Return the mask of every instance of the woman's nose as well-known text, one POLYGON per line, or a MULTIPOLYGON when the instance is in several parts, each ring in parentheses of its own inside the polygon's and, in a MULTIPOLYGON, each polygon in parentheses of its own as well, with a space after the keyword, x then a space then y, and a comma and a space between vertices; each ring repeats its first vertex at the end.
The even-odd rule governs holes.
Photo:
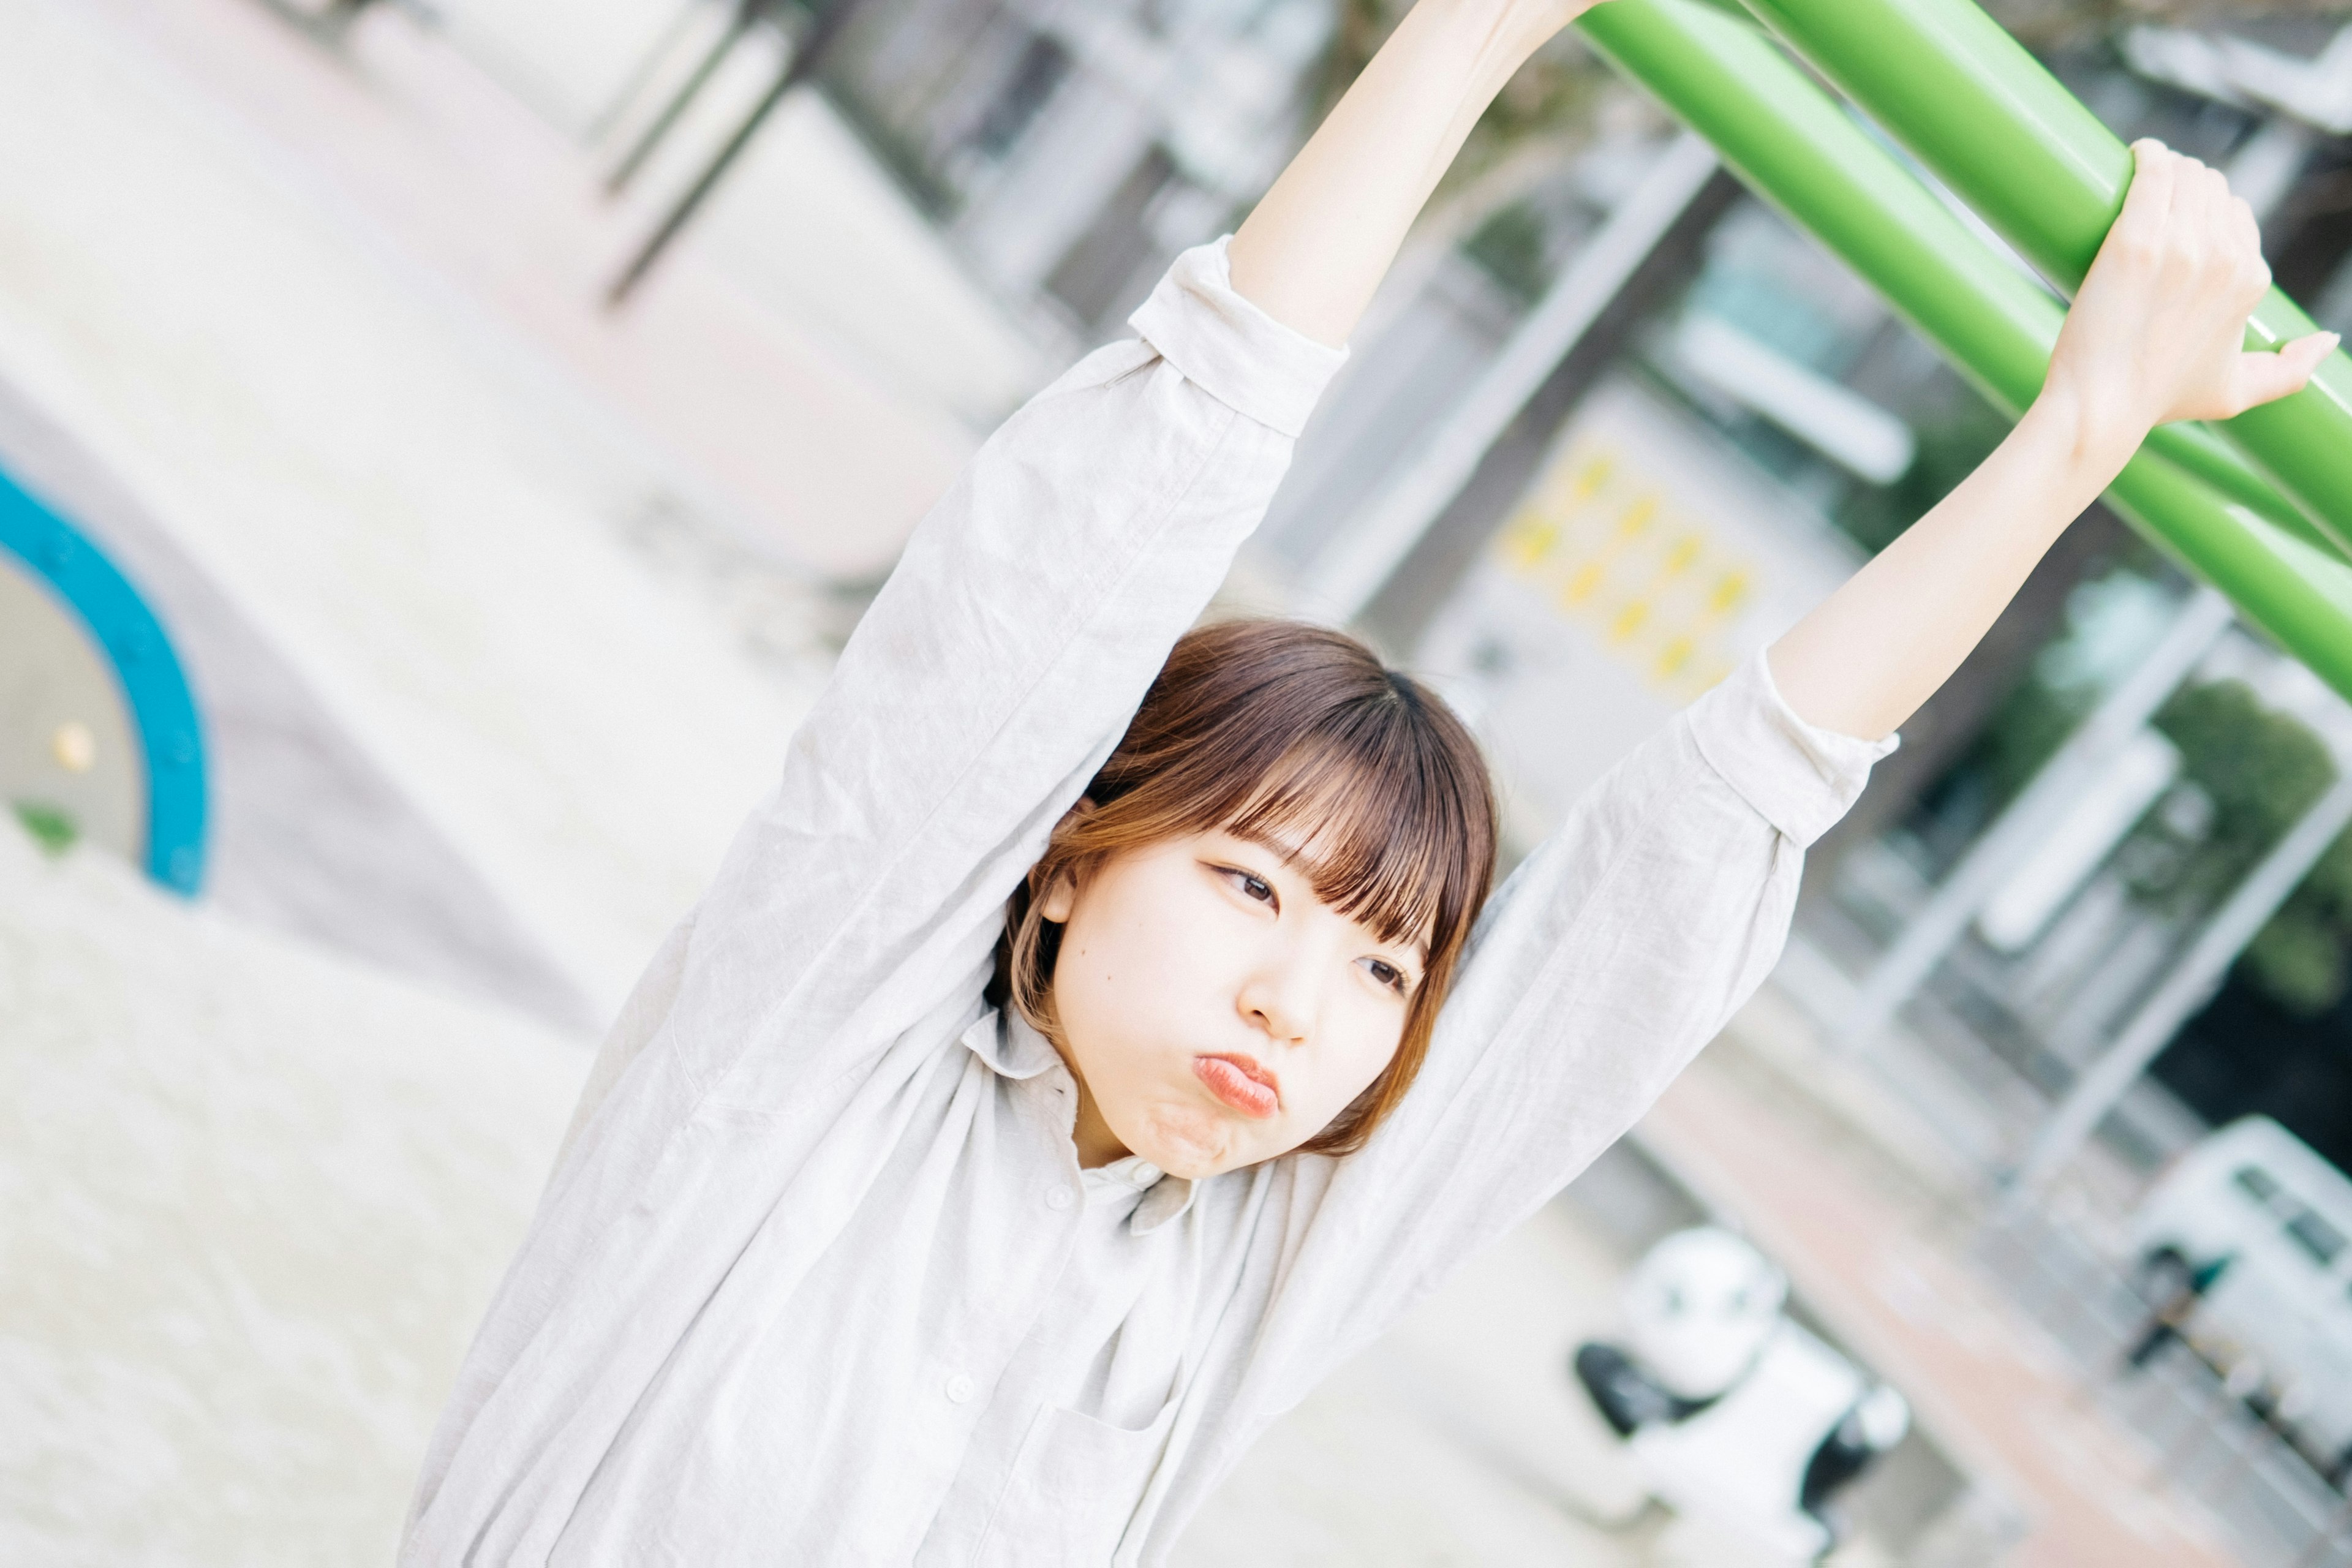
POLYGON ((1243 1014, 1277 1043, 1289 1044, 1303 1042, 1310 1035, 1316 1008, 1313 980, 1307 965, 1294 961, 1270 964, 1252 976, 1240 999, 1243 1014))

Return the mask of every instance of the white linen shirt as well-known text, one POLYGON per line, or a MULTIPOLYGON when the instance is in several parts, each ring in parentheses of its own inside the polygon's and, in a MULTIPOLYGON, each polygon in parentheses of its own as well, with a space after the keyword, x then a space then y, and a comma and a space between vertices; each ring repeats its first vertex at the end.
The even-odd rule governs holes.
POLYGON ((1523 1219, 1629 1126, 1767 973, 1783 942, 1804 847, 1843 813, 1885 748, 1809 728, 1778 699, 1759 655, 1620 764, 1488 903, 1415 1087, 1360 1153, 1297 1155, 1192 1183, 1130 1159, 1092 1173, 1075 1163, 1075 1082, 1047 1041, 982 1000, 1006 900, 1117 741, 1171 647, 1207 602, 1282 476, 1295 438, 1341 354, 1280 326, 1230 289, 1222 242, 1186 253, 1131 321, 1140 338, 1097 351, 1008 420, 921 526, 791 746, 779 787, 740 829, 709 894, 656 955, 601 1057, 570 1147, 480 1330, 428 1452, 401 1557, 406 1564, 1044 1564, 1160 1562, 1188 1517, 1267 1425, 1478 1248, 1523 1219))

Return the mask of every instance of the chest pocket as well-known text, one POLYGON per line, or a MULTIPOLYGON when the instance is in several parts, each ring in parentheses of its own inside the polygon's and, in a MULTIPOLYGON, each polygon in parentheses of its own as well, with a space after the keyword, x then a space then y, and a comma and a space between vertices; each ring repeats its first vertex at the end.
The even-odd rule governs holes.
POLYGON ((1171 1397, 1148 1426, 1126 1429, 1067 1409, 1042 1410, 1024 1437, 1005 1489, 977 1555, 979 1563, 990 1568, 1097 1568, 1110 1563, 1166 1444, 1179 1403, 1171 1397))

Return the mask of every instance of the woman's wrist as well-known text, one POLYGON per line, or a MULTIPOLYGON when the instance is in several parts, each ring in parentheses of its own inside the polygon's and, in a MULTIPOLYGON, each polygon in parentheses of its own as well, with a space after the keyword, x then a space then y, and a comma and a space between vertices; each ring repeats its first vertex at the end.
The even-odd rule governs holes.
POLYGON ((2019 429, 2065 468, 2068 476, 2090 486, 2093 493, 2105 488, 2132 458, 2153 426, 2121 405, 2125 399, 2095 395, 2053 374, 2020 420, 2019 429))
POLYGON ((1420 21, 1458 30, 1477 40, 1477 67, 1473 92, 1489 98, 1536 52, 1590 7, 1590 0, 1419 0, 1409 16, 1420 21))

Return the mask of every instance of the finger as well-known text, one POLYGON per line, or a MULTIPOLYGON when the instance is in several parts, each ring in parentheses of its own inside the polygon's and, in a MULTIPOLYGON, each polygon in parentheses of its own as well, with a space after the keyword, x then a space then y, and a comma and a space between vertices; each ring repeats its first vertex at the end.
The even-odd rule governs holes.
POLYGON ((2196 277, 2217 248, 2210 208, 2209 170, 2196 160, 2183 157, 2175 172, 2163 240, 2165 258, 2178 276, 2196 277))
POLYGON ((2221 173, 2194 159, 2189 159, 2184 174, 2189 209, 2200 227, 2200 236, 2210 240, 2224 232, 2226 206, 2231 198, 2226 178, 2221 173))
POLYGON ((2228 206, 2232 199, 2224 175, 2196 159, 2184 157, 2174 192, 2172 218, 2178 245, 2195 266, 2234 268, 2240 259, 2235 247, 2236 228, 2228 206))
POLYGON ((2249 202, 2244 198, 2232 193, 2229 199, 2229 222, 2231 232, 2242 242, 2259 251, 2261 241, 2260 225, 2249 202))
POLYGON ((2147 137, 2131 144, 2136 162, 2133 177, 2114 229, 2124 237, 2126 243, 2151 244, 2163 230, 2169 210, 2179 158, 2159 142, 2147 137))
POLYGON ((2322 331, 2294 341, 2274 353, 2257 352, 2241 354, 2232 378, 2231 401, 2240 412, 2301 391, 2322 361, 2338 345, 2338 334, 2322 331))
POLYGON ((2241 296, 2250 315, 2268 291, 2273 278, 2270 268, 2263 255, 2260 225, 2248 203, 2233 195, 2228 198, 2225 222, 2231 237, 2229 241, 2241 285, 2241 296))
POLYGON ((2226 177, 2215 170, 2208 180, 2210 212, 2201 224, 2210 239, 2206 253, 2216 267, 2227 269, 2248 312, 2260 300, 2271 283, 2271 273, 2262 256, 2261 226, 2249 203, 2231 191, 2226 177))
POLYGON ((2227 197, 2221 222, 2228 244, 2235 257, 2249 268, 2262 268, 2263 285, 2268 286, 2267 268, 2263 265, 2260 226, 2250 205, 2243 198, 2231 195, 2227 197))
POLYGON ((2305 381, 2341 343, 2340 334, 2333 331, 2318 331, 2287 343, 2272 357, 2291 361, 2302 366, 2301 373, 2305 381))
POLYGON ((2201 165, 2195 171, 2200 251, 2233 264, 2243 258, 2240 244, 2242 234, 2234 209, 2236 200, 2222 172, 2201 165))

